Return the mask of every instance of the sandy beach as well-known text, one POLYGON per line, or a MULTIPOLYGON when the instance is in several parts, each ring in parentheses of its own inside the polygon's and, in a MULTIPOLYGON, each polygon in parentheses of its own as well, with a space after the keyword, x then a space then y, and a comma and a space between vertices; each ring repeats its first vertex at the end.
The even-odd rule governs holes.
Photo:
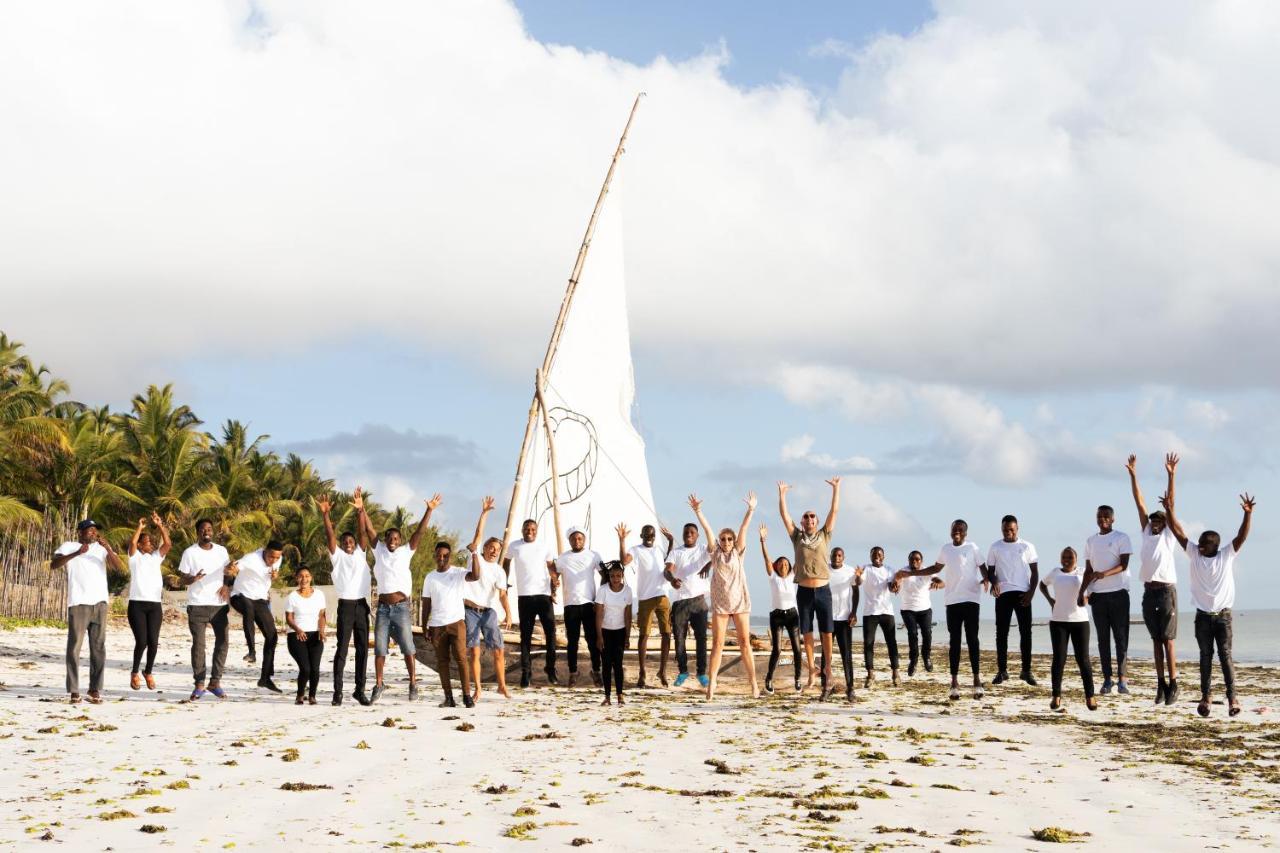
POLYGON ((27 628, 0 632, 0 743, 3 747, 1 846, 60 844, 79 850, 266 848, 287 844, 303 849, 437 848, 524 849, 589 845, 601 850, 917 849, 975 845, 998 850, 1045 849, 1032 831, 1052 826, 1082 833, 1081 845, 1098 849, 1204 850, 1273 848, 1280 837, 1280 670, 1241 667, 1242 715, 1230 721, 1221 702, 1207 722, 1195 717, 1195 665, 1184 668, 1182 700, 1176 708, 1151 707, 1149 670, 1137 665, 1132 697, 1104 696, 1098 712, 1087 712, 1070 664, 1066 713, 1049 711, 1048 660, 1037 660, 1038 689, 1018 683, 989 689, 985 699, 947 702, 944 653, 935 652, 935 671, 891 689, 887 673, 853 705, 781 691, 758 702, 731 693, 709 705, 694 690, 631 690, 625 708, 600 709, 595 689, 534 688, 505 699, 487 691, 475 711, 439 709, 438 679, 427 670, 422 701, 407 704, 403 666, 392 661, 387 695, 374 707, 329 706, 331 680, 322 681, 320 706, 296 707, 291 700, 293 664, 280 644, 277 678, 285 697, 254 689, 240 634, 233 629, 225 699, 189 703, 188 635, 183 624, 165 624, 155 692, 128 690, 129 631, 117 621, 109 633, 105 704, 69 706, 63 690, 62 630, 27 628))

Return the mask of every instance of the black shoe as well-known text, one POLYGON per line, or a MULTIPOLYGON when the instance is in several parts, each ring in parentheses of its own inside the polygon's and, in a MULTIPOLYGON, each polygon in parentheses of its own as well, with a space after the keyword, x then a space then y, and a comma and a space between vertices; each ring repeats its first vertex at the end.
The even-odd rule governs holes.
POLYGON ((853 685, 848 685, 846 688, 845 695, 846 701, 852 703, 855 699, 855 691, 853 685))
POLYGON ((923 661, 923 665, 926 672, 933 672, 933 666, 930 659, 926 657, 923 661))
POLYGON ((242 661, 248 664, 256 664, 257 662, 255 653, 252 651, 243 656, 242 661))
POLYGON ((257 686, 278 694, 282 693, 281 689, 269 678, 262 678, 257 682, 257 686))
POLYGON ((372 693, 369 699, 369 705, 376 703, 383 693, 385 688, 383 684, 377 684, 373 689, 372 693))
POLYGON ((1037 686, 1037 682, 1032 673, 1028 671, 1021 674, 1020 679, 1029 685, 1033 686, 1037 686))
POLYGON ((444 708, 451 708, 456 707, 456 703, 452 696, 448 696, 440 703, 439 707, 444 708))
POLYGON ((358 690, 353 693, 353 697, 361 706, 367 706, 372 704, 372 700, 360 690, 358 690))
POLYGON ((466 708, 474 708, 475 702, 469 694, 464 693, 463 698, 463 703, 466 708))
POLYGON ((797 677, 794 682, 794 688, 797 693, 801 692, 803 688, 802 687, 801 679, 797 677))
POLYGON ((765 678, 765 692, 770 695, 774 694, 773 681, 772 676, 765 678))
POLYGON ((547 674, 548 684, 554 686, 559 686, 560 683, 555 673, 553 672, 547 674))
POLYGON ((342 703, 342 694, 339 692, 334 692, 331 703, 334 706, 340 706, 342 703))
POLYGON ((1155 705, 1159 705, 1164 704, 1167 691, 1166 681, 1160 680, 1157 686, 1156 696, 1154 702, 1155 705))
POLYGON ((917 665, 916 661, 911 661, 908 666, 907 673, 908 677, 913 677, 916 671, 917 665))
POLYGON ((522 673, 520 680, 520 688, 528 688, 530 685, 530 675, 527 673, 522 673))
POLYGON ((1001 670, 997 675, 991 682, 993 685, 997 685, 1007 681, 1009 677, 1007 673, 1001 670))
POLYGON ((1168 685, 1165 698, 1165 704, 1170 706, 1176 703, 1179 693, 1179 688, 1176 680, 1171 680, 1168 685))

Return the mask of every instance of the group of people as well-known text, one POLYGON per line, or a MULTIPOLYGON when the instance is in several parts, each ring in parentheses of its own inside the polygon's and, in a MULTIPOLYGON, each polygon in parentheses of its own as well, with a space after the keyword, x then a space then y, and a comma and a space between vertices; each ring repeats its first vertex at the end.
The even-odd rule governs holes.
MULTIPOLYGON (((884 548, 871 548, 866 565, 847 565, 844 550, 831 544, 839 511, 840 477, 832 477, 828 514, 806 509, 797 525, 787 507, 788 484, 778 483, 778 510, 793 556, 770 556, 766 525, 758 533, 770 592, 770 655, 763 691, 772 694, 784 630, 791 646, 795 690, 803 691, 820 678, 822 702, 834 692, 833 645, 840 649, 846 700, 855 699, 852 632, 861 617, 866 688, 874 682, 876 634, 884 637, 894 685, 900 683, 893 596, 897 594, 909 641, 908 676, 932 668, 932 590, 944 590, 952 698, 958 700, 961 654, 967 648, 975 698, 983 697, 978 634, 981 601, 994 595, 998 684, 1008 681, 1008 636, 1016 616, 1020 643, 1020 679, 1032 685, 1031 614, 1037 588, 1051 604, 1052 708, 1060 708, 1068 649, 1076 657, 1088 708, 1097 708, 1089 650, 1089 616, 1097 630, 1103 693, 1127 693, 1130 537, 1114 528, 1115 510, 1101 505, 1080 568, 1076 549, 1063 548, 1058 565, 1041 578, 1036 547, 1020 537, 1017 518, 1002 518, 1001 537, 984 552, 968 539, 968 524, 956 519, 933 565, 915 550, 901 570, 886 567, 884 548), (808 681, 802 684, 801 636, 808 681)), ((744 567, 747 532, 759 502, 751 492, 739 527, 714 530, 696 494, 687 501, 698 523, 684 524, 679 547, 669 530, 641 527, 639 543, 628 548, 629 528, 618 524, 618 559, 604 560, 578 528, 568 530, 569 549, 558 555, 529 518, 512 544, 483 534, 495 501, 485 497, 472 540, 458 566, 449 542, 439 541, 422 587, 421 628, 432 645, 447 707, 455 706, 451 670, 457 669, 463 704, 470 708, 480 696, 482 652, 492 652, 498 692, 508 697, 502 630, 513 623, 508 590, 514 586, 520 627, 520 687, 531 686, 534 628, 543 628, 545 678, 557 685, 555 598, 562 593, 569 686, 576 685, 581 641, 587 646, 592 682, 604 690, 603 704, 624 702, 623 663, 634 620, 638 627, 638 687, 646 686, 648 641, 655 620, 662 644, 657 679, 666 687, 668 656, 674 645, 678 688, 691 678, 687 636, 695 637, 695 675, 708 700, 714 697, 730 622, 734 627, 751 695, 760 695, 750 642, 751 599, 744 567)), ((1243 521, 1235 538, 1224 546, 1218 533, 1206 530, 1191 544, 1175 512, 1176 454, 1166 457, 1167 486, 1159 511, 1147 512, 1132 455, 1126 464, 1141 525, 1140 572, 1143 618, 1152 638, 1158 679, 1156 703, 1174 704, 1179 692, 1174 644, 1177 630, 1176 550, 1187 553, 1200 659, 1201 716, 1209 715, 1211 670, 1216 649, 1231 715, 1239 713, 1231 654, 1234 559, 1248 536, 1255 500, 1242 494, 1243 521)), ((408 699, 418 699, 410 562, 441 498, 435 494, 407 542, 395 526, 377 533, 355 489, 356 530, 336 534, 327 497, 318 501, 327 540, 337 605, 332 704, 341 705, 348 647, 355 646, 355 700, 364 705, 378 701, 385 689, 385 665, 393 638, 409 673, 408 699), (374 635, 375 685, 367 692, 367 657, 371 615, 374 635), (370 549, 377 597, 371 613, 370 549)), ((220 698, 228 648, 228 610, 241 613, 249 663, 256 663, 256 631, 264 636, 258 687, 280 693, 273 679, 277 631, 269 596, 284 550, 278 541, 234 560, 214 539, 214 523, 202 519, 178 566, 179 583, 187 589, 194 701, 209 693, 220 698), (215 633, 211 667, 205 649, 209 627, 215 633)), ((68 570, 67 692, 79 702, 79 654, 86 633, 90 642, 89 702, 100 702, 104 667, 108 566, 121 569, 123 563, 91 519, 78 525, 78 540, 59 547, 52 566, 68 570)), ((171 549, 170 533, 156 514, 140 521, 128 547, 129 593, 128 620, 135 638, 131 688, 151 688, 161 620, 162 564, 171 549)), ((285 605, 287 647, 299 670, 295 702, 315 704, 328 625, 326 600, 303 565, 285 605)))

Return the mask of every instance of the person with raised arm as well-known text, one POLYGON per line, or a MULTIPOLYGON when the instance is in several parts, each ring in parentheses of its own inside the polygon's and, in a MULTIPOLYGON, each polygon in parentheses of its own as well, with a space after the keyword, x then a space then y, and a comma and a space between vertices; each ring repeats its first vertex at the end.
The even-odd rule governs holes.
POLYGON ((412 611, 412 580, 411 561, 434 511, 443 501, 438 493, 425 501, 425 511, 405 547, 399 528, 387 527, 380 541, 362 500, 358 509, 360 546, 365 549, 374 541, 374 577, 377 585, 378 599, 375 621, 375 685, 369 702, 376 702, 385 691, 384 672, 392 635, 405 659, 409 680, 408 701, 415 701, 418 697, 412 611))
MULTIPOLYGON (((332 570, 331 577, 337 601, 335 648, 333 662, 333 706, 341 705, 343 700, 343 683, 348 647, 354 643, 355 679, 354 699, 363 706, 370 705, 370 700, 365 690, 367 675, 368 641, 370 626, 370 569, 365 550, 351 531, 344 531, 340 537, 336 535, 330 514, 332 506, 330 496, 324 495, 317 502, 323 521, 332 570)), ((357 486, 352 497, 352 506, 358 513, 363 507, 362 490, 357 486)))
POLYGON ((801 688, 800 680, 801 662, 798 629, 799 623, 796 605, 796 589, 792 565, 789 558, 782 556, 771 560, 767 545, 768 528, 762 524, 759 529, 760 543, 766 572, 770 586, 771 609, 769 615, 771 650, 765 682, 765 693, 774 694, 773 677, 781 654, 781 633, 785 630, 789 640, 793 662, 794 687, 798 693, 801 688))
POLYGON ((569 688, 576 685, 578 669, 579 639, 584 639, 587 647, 593 684, 598 687, 601 683, 600 664, 600 651, 597 641, 599 634, 595 621, 596 614, 595 591, 599 584, 599 574, 604 565, 603 557, 597 552, 586 547, 586 533, 576 526, 569 529, 567 536, 570 548, 556 558, 555 562, 564 592, 563 603, 563 618, 566 636, 566 651, 569 688))
POLYGON ((502 631, 510 628, 513 623, 507 590, 508 584, 507 576, 498 562, 502 543, 498 537, 490 537, 481 544, 487 517, 495 505, 494 497, 486 496, 482 502, 482 508, 472 540, 467 549, 470 562, 478 573, 477 580, 468 582, 464 591, 467 648, 470 658, 471 683, 463 688, 477 702, 481 692, 481 677, 482 651, 486 648, 491 651, 494 661, 498 692, 507 699, 511 698, 506 682, 504 643, 502 631), (504 612, 500 625, 498 617, 498 607, 504 612))
POLYGON ((326 599, 323 593, 313 587, 311 570, 302 564, 293 574, 298 586, 287 598, 285 608, 286 623, 289 630, 286 641, 287 649, 297 664, 298 673, 295 705, 303 705, 305 701, 311 705, 317 704, 316 696, 321 673, 321 661, 326 637, 327 621, 326 599))
POLYGON ((77 540, 63 543, 57 550, 50 563, 52 570, 67 569, 67 640, 65 662, 67 691, 72 705, 80 702, 79 671, 79 655, 87 632, 89 639, 90 672, 88 701, 100 705, 106 662, 105 637, 107 624, 109 594, 107 580, 107 566, 121 570, 122 563, 106 538, 100 535, 97 522, 86 518, 77 525, 77 540))
POLYGON ((219 699, 226 698, 221 685, 228 649, 228 603, 232 583, 238 571, 238 565, 231 560, 226 548, 214 541, 214 523, 208 519, 200 519, 195 524, 196 542, 183 551, 178 570, 178 584, 188 589, 187 610, 188 627, 192 637, 191 654, 194 688, 190 696, 191 701, 199 701, 206 693, 206 675, 209 692, 219 699), (211 670, 206 655, 206 639, 209 626, 213 628, 214 638, 211 670))
POLYGON ((155 683, 152 673, 158 650, 160 633, 163 620, 163 583, 162 564, 173 546, 167 527, 157 513, 152 512, 150 520, 160 534, 161 541, 157 546, 154 536, 146 530, 147 518, 140 518, 128 548, 128 563, 130 578, 127 611, 127 620, 134 637, 134 645, 130 685, 133 690, 140 690, 144 679, 148 689, 155 690, 155 683), (145 669, 141 669, 144 651, 146 655, 145 669))
POLYGON ((863 614, 862 623, 864 662, 866 673, 864 688, 870 688, 874 678, 874 650, 877 627, 881 632, 886 644, 890 662, 892 685, 899 686, 899 657, 896 636, 896 624, 894 619, 892 594, 899 591, 901 582, 894 571, 884 565, 885 553, 883 548, 875 546, 869 552, 870 564, 855 568, 854 585, 862 591, 863 614))
MULTIPOLYGON (((945 588, 943 581, 936 576, 914 575, 909 574, 899 579, 900 611, 908 635, 909 657, 907 672, 908 677, 914 676, 918 665, 921 661, 926 672, 932 672, 931 650, 932 646, 932 607, 930 593, 934 590, 945 588)), ((923 554, 919 551, 910 551, 908 558, 908 569, 913 570, 921 568, 923 564, 923 554)))
POLYGON ((555 671, 556 635, 554 600, 560 581, 554 550, 550 543, 538 541, 538 522, 528 518, 521 525, 521 540, 507 547, 503 567, 509 579, 514 572, 520 630, 521 689, 530 687, 532 674, 532 641, 535 621, 541 624, 545 643, 544 670, 549 684, 558 685, 558 679, 555 671))
POLYGON ((243 555, 236 563, 239 569, 232 587, 229 605, 242 617, 242 627, 248 651, 243 660, 251 665, 256 663, 255 642, 255 624, 263 635, 263 657, 257 686, 275 693, 283 692, 274 684, 274 657, 278 639, 276 624, 270 605, 271 586, 278 574, 283 554, 283 543, 272 539, 262 548, 243 555))
POLYGON ((748 507, 737 533, 730 528, 722 528, 718 535, 714 533, 701 508, 703 502, 692 493, 689 497, 689 504, 702 527, 709 543, 716 543, 709 550, 712 567, 711 589, 712 607, 712 647, 708 672, 709 678, 706 694, 707 701, 713 700, 717 684, 719 667, 726 639, 728 624, 732 618, 739 647, 741 663, 745 669, 753 698, 758 698, 759 692, 750 638, 749 623, 751 603, 743 562, 746 546, 746 532, 757 505, 755 492, 749 492, 744 501, 748 507))
POLYGON ((988 576, 994 587, 993 591, 996 597, 996 638, 998 673, 991 683, 999 684, 1009 680, 1008 667, 1008 640, 1012 619, 1016 615, 1020 638, 1021 680, 1033 686, 1037 683, 1032 672, 1032 605, 1038 583, 1038 555, 1034 545, 1019 538, 1019 521, 1014 515, 1005 515, 1001 522, 1002 538, 990 545, 986 562, 988 576))
MULTIPOLYGON (((839 546, 831 548, 829 587, 832 599, 833 623, 833 635, 840 658, 845 685, 845 697, 847 702, 854 702, 856 693, 853 660, 853 630, 858 624, 858 612, 860 604, 860 589, 855 584, 855 566, 846 562, 845 550, 839 546)), ((812 672, 812 659, 809 663, 812 672)))
MULTIPOLYGON (((635 596, 638 601, 638 675, 635 687, 642 690, 646 685, 646 659, 648 638, 651 624, 656 619, 660 636, 661 649, 658 676, 659 683, 664 687, 668 686, 666 671, 670 650, 672 629, 671 606, 666 593, 664 572, 665 556, 655 545, 656 535, 654 525, 646 524, 641 528, 639 545, 627 549, 626 540, 630 532, 623 522, 616 527, 619 538, 619 560, 625 568, 634 567, 636 574, 635 596)), ((671 532, 662 526, 661 531, 667 542, 667 554, 673 549, 674 541, 671 532)))
POLYGON ((1078 556, 1074 548, 1068 547, 1062 550, 1060 567, 1052 569, 1038 586, 1052 608, 1049 627, 1052 647, 1051 681, 1052 689, 1051 710, 1059 710, 1062 703, 1062 685, 1069 643, 1073 652, 1082 681, 1088 710, 1097 710, 1098 704, 1095 695, 1089 652, 1089 616, 1084 604, 1088 596, 1081 573, 1077 567, 1078 556))
POLYGON ((672 586, 672 625, 677 671, 674 687, 682 687, 689 677, 687 650, 687 636, 690 628, 693 632, 696 652, 696 673, 699 684, 704 688, 708 687, 706 637, 708 622, 708 608, 710 557, 706 547, 698 541, 699 534, 697 524, 687 523, 682 527, 682 545, 669 551, 664 568, 664 578, 672 586))
POLYGON ((1213 655, 1216 646, 1231 717, 1237 716, 1242 710, 1235 691, 1235 675, 1232 657, 1232 610, 1235 598, 1234 563, 1249 534, 1252 515, 1257 503, 1253 497, 1246 493, 1239 496, 1243 517, 1237 536, 1225 547, 1221 547, 1221 534, 1212 530, 1203 531, 1194 545, 1190 543, 1176 515, 1174 502, 1169 494, 1161 498, 1169 527, 1190 560, 1190 583, 1193 602, 1196 606, 1195 631, 1200 653, 1200 675, 1201 697, 1197 710, 1201 717, 1209 717, 1211 705, 1210 695, 1213 655))
MULTIPOLYGON (((836 476, 826 481, 832 490, 829 512, 823 524, 819 526, 817 513, 812 510, 803 511, 800 526, 795 525, 788 511, 786 494, 790 487, 786 482, 778 482, 778 504, 784 527, 794 546, 794 568, 797 587, 797 606, 801 631, 809 660, 813 659, 813 624, 816 618, 821 644, 822 656, 820 701, 827 701, 831 691, 832 636, 834 625, 827 559, 839 509, 840 477, 836 476)), ((806 686, 812 686, 813 674, 811 669, 806 686)))
POLYGON ((634 592, 626 584, 625 568, 620 561, 611 561, 605 565, 605 582, 596 589, 595 595, 597 642, 602 655, 604 698, 600 705, 607 706, 611 703, 610 689, 612 685, 619 706, 625 704, 623 692, 624 671, 623 666, 623 654, 629 643, 634 605, 634 592))
POLYGON ((1114 529, 1115 513, 1111 506, 1102 505, 1097 508, 1095 518, 1099 531, 1088 538, 1085 549, 1085 568, 1083 582, 1090 595, 1090 606, 1096 630, 1103 681, 1101 693, 1106 696, 1114 688, 1121 694, 1128 694, 1126 661, 1129 634, 1130 586, 1128 567, 1131 556, 1131 540, 1127 534, 1114 529), (1115 683, 1112 678, 1112 642, 1116 656, 1115 683))
MULTIPOLYGON (((1173 705, 1178 698, 1177 667, 1174 645, 1177 633, 1177 579, 1174 555, 1180 549, 1176 538, 1168 526, 1165 512, 1158 510, 1149 514, 1137 478, 1135 455, 1130 455, 1126 464, 1135 503, 1141 524, 1140 579, 1143 585, 1142 609, 1143 619, 1153 643, 1155 665, 1158 678, 1155 704, 1173 705)), ((1167 486, 1166 495, 1172 498, 1174 491, 1174 474, 1179 458, 1171 452, 1166 457, 1167 486)))
POLYGON ((424 577, 422 592, 422 610, 421 617, 424 634, 434 647, 438 671, 444 694, 440 708, 457 707, 453 697, 450 669, 451 661, 458 672, 464 706, 474 708, 475 700, 470 692, 471 678, 466 638, 466 593, 468 584, 478 581, 481 576, 481 567, 475 559, 469 559, 466 568, 451 565, 452 545, 442 540, 435 544, 433 554, 437 568, 424 577))
POLYGON ((985 695, 980 673, 979 617, 981 597, 989 588, 989 580, 979 547, 967 541, 968 524, 962 519, 955 519, 950 526, 950 541, 942 546, 933 566, 900 570, 897 574, 898 578, 941 574, 945 592, 945 604, 949 641, 949 660, 951 677, 950 696, 951 701, 958 700, 960 695, 958 676, 961 656, 962 633, 967 646, 973 682, 973 698, 980 699, 985 695))

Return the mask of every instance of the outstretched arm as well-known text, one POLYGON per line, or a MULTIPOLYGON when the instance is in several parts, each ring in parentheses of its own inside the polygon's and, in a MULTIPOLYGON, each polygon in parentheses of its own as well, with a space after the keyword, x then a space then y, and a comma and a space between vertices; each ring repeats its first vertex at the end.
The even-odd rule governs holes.
POLYGON ((317 501, 317 506, 321 514, 325 532, 327 548, 330 554, 336 554, 338 547, 335 531, 330 517, 331 505, 330 497, 327 494, 320 497, 317 501))
POLYGON ((153 511, 151 518, 154 525, 159 529, 161 536, 161 544, 158 550, 162 558, 165 558, 172 549, 172 541, 168 529, 163 520, 158 513, 153 511))
POLYGON ((1160 502, 1166 514, 1166 522, 1169 530, 1173 533, 1181 548, 1186 549, 1188 544, 1188 539, 1182 526, 1176 515, 1175 505, 1168 495, 1165 495, 1160 498, 1160 502))
MULTIPOLYGON (((895 573, 895 579, 901 579, 906 577, 923 576, 930 576, 935 575, 942 571, 945 566, 941 563, 935 563, 934 565, 917 569, 903 568, 899 570, 895 573)), ((939 581, 941 579, 934 579, 939 581)))
POLYGON ((1176 468, 1180 460, 1179 455, 1170 452, 1166 457, 1165 467, 1168 475, 1166 493, 1167 497, 1172 502, 1175 498, 1175 476, 1176 468))
POLYGON ((1251 518, 1256 502, 1253 497, 1245 493, 1240 496, 1241 504, 1243 511, 1243 519, 1237 535, 1232 543, 1233 550, 1237 552, 1241 549, 1248 536, 1251 524, 1251 518))
POLYGON ((425 501, 425 511, 409 540, 409 548, 416 551, 432 514, 442 501, 441 495, 437 493, 431 498, 425 501))
POLYGON ((469 549, 472 554, 478 553, 484 532, 487 515, 492 511, 496 504, 495 499, 491 496, 486 496, 482 501, 482 510, 478 519, 472 541, 469 545, 469 549))
POLYGON ((688 500, 689 504, 703 529, 707 542, 708 549, 714 549, 718 544, 714 533, 709 523, 701 509, 702 501, 694 494, 690 494, 688 500))
POLYGON ((619 541, 619 560, 624 567, 630 564, 633 560, 632 555, 627 552, 626 545, 626 538, 629 534, 629 530, 624 523, 619 523, 615 529, 618 535, 619 541))
POLYGON ((376 543, 377 535, 369 518, 364 504, 362 488, 358 485, 353 493, 352 504, 357 510, 357 527, 359 543, 362 550, 368 550, 371 543, 376 543))
POLYGON ((140 538, 144 530, 146 522, 145 517, 139 518, 138 523, 128 546, 127 553, 131 557, 137 552, 138 544, 140 538))
POLYGON ((779 511, 783 525, 788 537, 794 535, 795 530, 795 526, 788 510, 786 498, 786 492, 789 490, 790 486, 784 482, 778 481, 778 489, 779 511))
POLYGON ((661 526, 660 531, 667 543, 667 554, 674 548, 674 537, 670 530, 664 526, 661 526))
POLYGON ((760 542, 766 573, 770 578, 774 574, 771 559, 767 549, 767 538, 768 532, 766 526, 762 524, 759 529, 760 542))
POLYGON ((832 494, 830 507, 828 515, 824 525, 824 530, 830 535, 834 530, 839 508, 840 478, 838 475, 826 481, 832 488, 832 494))
POLYGON ((757 505, 757 498, 754 492, 749 492, 745 501, 747 505, 747 510, 745 514, 736 539, 736 546, 739 554, 744 554, 746 549, 746 539, 747 529, 757 505))
POLYGON ((1127 461, 1126 466, 1129 475, 1132 493, 1140 521, 1140 528, 1145 531, 1148 525, 1148 513, 1136 474, 1136 455, 1130 454, 1127 461))

